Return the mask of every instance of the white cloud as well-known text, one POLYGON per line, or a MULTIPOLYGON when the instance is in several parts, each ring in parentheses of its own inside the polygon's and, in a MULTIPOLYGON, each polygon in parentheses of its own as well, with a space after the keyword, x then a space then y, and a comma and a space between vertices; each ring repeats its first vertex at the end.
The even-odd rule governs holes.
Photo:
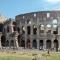
POLYGON ((60 0, 46 0, 46 2, 50 3, 55 4, 60 2, 60 0))

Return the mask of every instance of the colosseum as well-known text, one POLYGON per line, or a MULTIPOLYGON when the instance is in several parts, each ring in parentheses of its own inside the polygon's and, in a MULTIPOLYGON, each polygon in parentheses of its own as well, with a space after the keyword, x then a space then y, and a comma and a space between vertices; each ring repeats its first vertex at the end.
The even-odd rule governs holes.
POLYGON ((15 18, 15 20, 11 20, 11 19, 5 22, 4 22, 3 26, 4 24, 3 29, 3 31, 1 37, 0 37, 1 39, 0 42, 1 40, 0 44, 1 42, 0 46, 5 47, 19 47, 17 48, 22 47, 25 49, 34 49, 45 50, 49 49, 52 50, 56 50, 56 51, 60 50, 60 11, 41 11, 39 12, 35 12, 23 14, 17 15, 15 18))

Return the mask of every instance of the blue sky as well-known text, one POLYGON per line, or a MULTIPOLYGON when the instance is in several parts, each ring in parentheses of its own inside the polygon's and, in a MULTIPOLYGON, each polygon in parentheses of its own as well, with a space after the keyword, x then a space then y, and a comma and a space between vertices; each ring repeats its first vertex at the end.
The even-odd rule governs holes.
POLYGON ((6 17, 11 18, 9 17, 13 18, 17 15, 26 13, 31 12, 41 11, 46 10, 60 10, 60 0, 0 0, 0 14, 4 15, 6 17))

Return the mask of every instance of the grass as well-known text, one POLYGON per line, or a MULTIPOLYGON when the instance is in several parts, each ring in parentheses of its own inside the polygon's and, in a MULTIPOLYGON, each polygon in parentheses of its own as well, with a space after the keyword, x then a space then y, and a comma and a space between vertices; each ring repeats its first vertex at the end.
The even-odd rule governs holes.
POLYGON ((60 60, 60 57, 56 56, 50 56, 52 57, 47 57, 47 60, 60 60))
POLYGON ((20 51, 2 51, 4 52, 0 52, 0 60, 31 60, 35 57, 37 57, 38 60, 60 60, 60 51, 59 53, 53 52, 51 52, 49 56, 47 53, 48 52, 35 51, 22 51, 24 52, 20 51))
POLYGON ((0 60, 16 60, 16 57, 6 56, 2 57, 4 56, 0 57, 0 60))

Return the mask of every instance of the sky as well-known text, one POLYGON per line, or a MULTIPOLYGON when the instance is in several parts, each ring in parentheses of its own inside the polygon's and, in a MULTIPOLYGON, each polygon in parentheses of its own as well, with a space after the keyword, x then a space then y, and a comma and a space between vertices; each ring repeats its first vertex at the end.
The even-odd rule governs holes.
POLYGON ((60 0, 0 0, 0 14, 1 14, 6 17, 9 18, 15 18, 16 15, 27 13, 32 12, 42 11, 53 10, 60 10, 60 0))

